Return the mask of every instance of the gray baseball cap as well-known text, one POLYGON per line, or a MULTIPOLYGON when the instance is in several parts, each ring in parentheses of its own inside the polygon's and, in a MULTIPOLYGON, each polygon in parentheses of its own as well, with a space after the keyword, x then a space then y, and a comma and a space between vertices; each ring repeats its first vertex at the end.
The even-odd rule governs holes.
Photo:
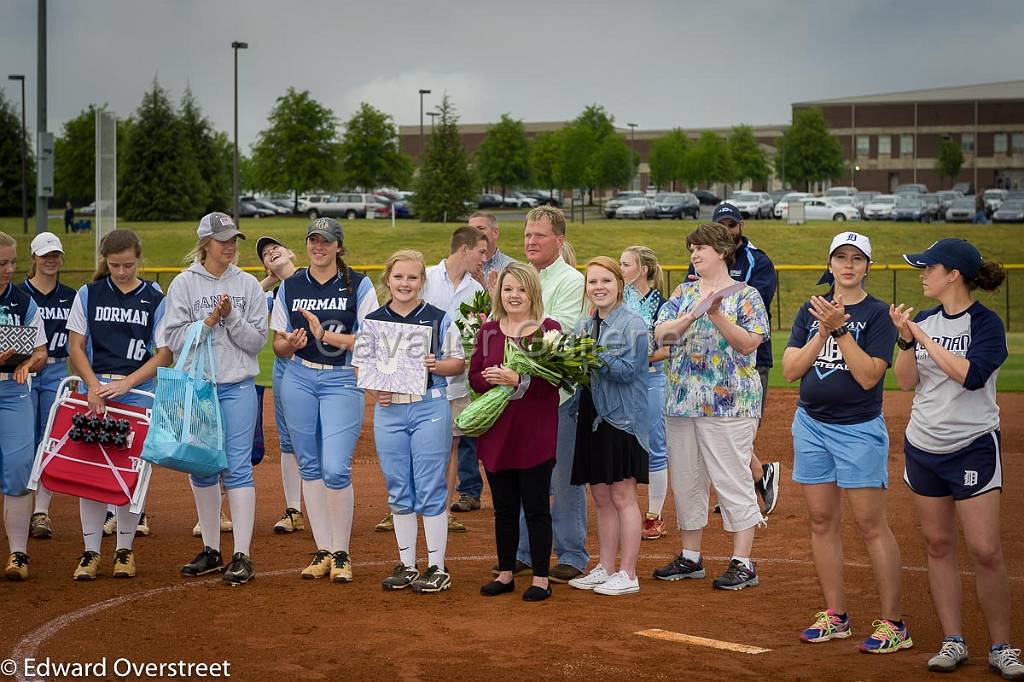
POLYGON ((232 218, 226 214, 221 212, 213 212, 204 216, 200 221, 197 231, 197 235, 201 238, 211 237, 218 241, 226 241, 236 236, 242 239, 247 238, 239 231, 232 218))
POLYGON ((307 238, 312 235, 316 234, 321 236, 329 241, 343 242, 343 232, 341 224, 332 218, 322 217, 310 223, 307 229, 307 238))

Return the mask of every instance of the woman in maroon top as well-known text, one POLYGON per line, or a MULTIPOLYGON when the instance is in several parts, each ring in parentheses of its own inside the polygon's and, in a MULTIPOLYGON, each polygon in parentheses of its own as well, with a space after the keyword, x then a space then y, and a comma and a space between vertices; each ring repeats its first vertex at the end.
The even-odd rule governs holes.
POLYGON ((548 561, 553 543, 549 498, 550 482, 555 460, 559 396, 558 389, 543 379, 518 374, 502 365, 506 339, 521 343, 523 338, 561 327, 555 321, 544 317, 540 280, 536 270, 525 264, 511 263, 500 274, 491 319, 481 327, 469 372, 470 385, 475 392, 482 393, 495 386, 504 385, 515 389, 507 408, 491 428, 477 439, 477 454, 484 465, 493 500, 499 573, 495 580, 481 587, 481 595, 494 596, 514 590, 513 572, 519 537, 519 514, 522 507, 530 540, 531 557, 545 557, 533 563, 533 585, 522 594, 525 601, 540 601, 552 596, 548 578, 548 561))

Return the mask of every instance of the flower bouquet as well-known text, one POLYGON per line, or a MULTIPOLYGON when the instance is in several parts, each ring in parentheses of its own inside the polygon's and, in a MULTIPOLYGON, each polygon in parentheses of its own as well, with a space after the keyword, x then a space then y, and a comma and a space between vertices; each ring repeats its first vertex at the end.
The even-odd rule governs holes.
POLYGON ((469 302, 462 303, 459 307, 459 317, 454 321, 460 332, 461 339, 467 362, 473 353, 476 337, 482 325, 491 313, 492 307, 491 297, 485 289, 477 292, 469 302))
MULTIPOLYGON (((585 335, 577 336, 550 329, 542 335, 536 333, 521 346, 510 340, 506 340, 504 351, 503 365, 521 375, 528 375, 545 380, 555 386, 572 392, 577 384, 588 385, 591 370, 603 364, 598 355, 602 348, 596 346, 594 339, 585 335)), ((478 436, 487 431, 503 413, 509 402, 514 389, 508 386, 495 386, 471 402, 460 415, 456 421, 457 426, 468 436, 478 436)))

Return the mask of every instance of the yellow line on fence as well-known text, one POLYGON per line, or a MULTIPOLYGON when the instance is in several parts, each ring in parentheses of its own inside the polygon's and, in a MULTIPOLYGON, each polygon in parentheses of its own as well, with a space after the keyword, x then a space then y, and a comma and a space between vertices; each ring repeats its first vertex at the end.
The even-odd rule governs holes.
POLYGON ((772 650, 753 646, 719 640, 700 637, 658 629, 648 629, 633 633, 640 636, 685 644, 689 644, 754 655, 767 653, 772 650))

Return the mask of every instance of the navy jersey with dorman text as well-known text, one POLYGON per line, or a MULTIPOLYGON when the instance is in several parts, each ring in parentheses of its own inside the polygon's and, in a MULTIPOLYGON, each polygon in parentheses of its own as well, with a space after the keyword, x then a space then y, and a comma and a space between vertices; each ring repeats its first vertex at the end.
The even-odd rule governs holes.
POLYGON ((45 294, 32 285, 27 279, 22 286, 31 296, 38 307, 39 313, 43 321, 46 335, 48 341, 47 348, 49 357, 62 359, 68 357, 66 323, 76 295, 75 290, 68 286, 59 282, 53 290, 45 294))
MULTIPOLYGON (((7 325, 23 327, 32 327, 36 328, 34 348, 47 344, 42 321, 37 305, 30 295, 22 288, 9 283, 0 294, 0 325, 7 325)), ((0 372, 7 373, 13 372, 20 363, 12 361, 7 364, 0 366, 0 372)))

